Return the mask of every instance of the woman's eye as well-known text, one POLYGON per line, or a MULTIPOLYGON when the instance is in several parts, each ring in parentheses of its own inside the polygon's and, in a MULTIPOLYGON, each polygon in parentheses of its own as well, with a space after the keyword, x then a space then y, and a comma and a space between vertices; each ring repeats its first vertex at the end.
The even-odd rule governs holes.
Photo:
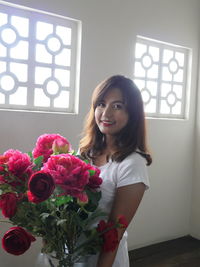
POLYGON ((106 105, 102 102, 99 102, 97 105, 97 107, 104 107, 106 105))
POLYGON ((120 104, 117 103, 113 105, 113 108, 116 109, 122 109, 124 107, 122 106, 124 105, 120 104))

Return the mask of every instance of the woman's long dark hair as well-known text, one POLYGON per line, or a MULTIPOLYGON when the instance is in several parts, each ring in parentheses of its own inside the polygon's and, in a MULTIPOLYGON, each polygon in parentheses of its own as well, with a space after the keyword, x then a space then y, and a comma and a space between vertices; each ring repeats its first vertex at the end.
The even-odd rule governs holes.
POLYGON ((112 157, 113 160, 120 162, 129 155, 133 152, 137 152, 147 159, 147 165, 150 165, 152 161, 150 154, 148 152, 146 142, 146 134, 145 121, 142 97, 140 92, 132 80, 121 75, 115 75, 105 80, 98 85, 95 89, 92 96, 92 104, 89 112, 87 116, 85 125, 83 133, 83 137, 80 142, 80 151, 81 155, 85 158, 94 159, 99 155, 101 155, 106 146, 104 134, 100 132, 100 131, 95 121, 95 110, 99 102, 101 102, 109 90, 116 88, 120 89, 123 96, 126 108, 129 115, 128 123, 120 132, 115 135, 115 143, 118 150, 112 157))

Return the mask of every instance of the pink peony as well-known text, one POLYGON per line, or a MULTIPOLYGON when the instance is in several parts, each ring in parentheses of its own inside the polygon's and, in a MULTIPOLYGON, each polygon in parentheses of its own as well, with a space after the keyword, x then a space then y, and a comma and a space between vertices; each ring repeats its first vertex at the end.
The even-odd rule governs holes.
POLYGON ((71 150, 71 146, 69 142, 65 138, 58 134, 43 134, 37 139, 36 146, 33 151, 33 155, 35 159, 36 158, 40 156, 42 156, 44 157, 43 162, 46 162, 50 155, 54 153, 66 153, 70 151, 71 150))
POLYGON ((55 184, 59 185, 64 191, 65 193, 78 198, 81 202, 81 200, 86 201, 85 195, 82 194, 85 188, 89 181, 89 176, 88 168, 87 164, 78 158, 72 155, 68 154, 61 154, 59 155, 52 155, 44 165, 43 170, 49 172, 52 176, 54 178, 55 184))
POLYGON ((8 165, 8 170, 12 173, 17 176, 19 176, 25 173, 26 173, 30 174, 30 170, 32 166, 32 164, 30 158, 27 154, 23 153, 18 150, 16 150, 10 149, 3 154, 7 157, 8 157, 8 160, 6 164, 8 165))
POLYGON ((14 216, 16 212, 17 208, 17 203, 18 199, 15 193, 9 192, 11 193, 6 193, 0 196, 0 208, 2 209, 2 213, 4 216, 5 217, 10 218, 14 216))
POLYGON ((20 182, 25 182, 31 174, 32 172, 32 164, 30 158, 27 154, 23 153, 18 150, 8 149, 0 158, 0 170, 2 174, 0 176, 0 183, 8 183, 12 185, 13 186, 19 185, 22 183, 20 182), (12 181, 11 178, 12 175, 15 175, 12 177, 12 181))

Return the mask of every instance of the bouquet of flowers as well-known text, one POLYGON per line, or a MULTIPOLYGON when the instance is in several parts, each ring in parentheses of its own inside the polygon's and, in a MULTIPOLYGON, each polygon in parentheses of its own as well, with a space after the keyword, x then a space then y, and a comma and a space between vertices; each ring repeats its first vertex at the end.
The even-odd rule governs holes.
POLYGON ((9 149, 0 156, 0 208, 4 217, 10 220, 7 222, 14 224, 4 235, 2 239, 2 246, 5 251, 14 255, 20 255, 27 251, 32 243, 36 240, 36 237, 42 237, 43 243, 42 252, 50 255, 49 262, 52 267, 53 265, 51 258, 57 259, 58 267, 69 267, 86 255, 95 254, 102 249, 105 251, 110 251, 115 249, 118 243, 117 227, 128 227, 124 217, 120 216, 116 222, 108 222, 98 219, 105 215, 102 211, 98 209, 98 205, 101 195, 99 188, 102 182, 100 176, 100 170, 82 159, 73 151, 69 142, 63 137, 58 134, 44 134, 39 137, 32 152, 26 154, 18 150, 9 149))

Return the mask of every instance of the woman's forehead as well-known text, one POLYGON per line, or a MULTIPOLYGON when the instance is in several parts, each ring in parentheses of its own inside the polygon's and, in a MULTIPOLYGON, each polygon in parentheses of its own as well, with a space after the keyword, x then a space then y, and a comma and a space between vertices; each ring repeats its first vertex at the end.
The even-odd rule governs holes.
POLYGON ((104 92, 106 93, 102 95, 101 100, 112 100, 112 99, 116 101, 116 100, 123 101, 124 99, 124 97, 120 88, 114 87, 110 88, 107 92, 104 92))

